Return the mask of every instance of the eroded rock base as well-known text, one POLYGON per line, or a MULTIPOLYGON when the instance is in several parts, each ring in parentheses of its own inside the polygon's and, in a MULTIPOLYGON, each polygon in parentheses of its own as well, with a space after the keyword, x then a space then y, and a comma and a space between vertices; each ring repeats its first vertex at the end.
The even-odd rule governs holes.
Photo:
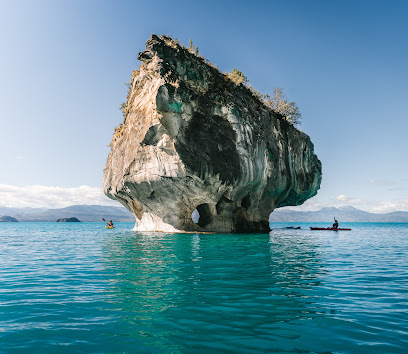
POLYGON ((243 84, 237 84, 202 57, 193 53, 169 37, 152 35, 146 44, 146 49, 137 56, 143 63, 131 76, 128 95, 124 110, 125 120, 116 128, 104 173, 103 190, 108 197, 118 201, 134 214, 137 221, 135 231, 186 232, 217 232, 264 233, 269 232, 268 218, 271 212, 278 207, 300 205, 317 193, 321 180, 321 164, 314 152, 314 147, 308 136, 289 123, 279 114, 263 103, 256 94, 243 84), (192 221, 191 214, 196 208, 201 215, 197 225, 192 221))

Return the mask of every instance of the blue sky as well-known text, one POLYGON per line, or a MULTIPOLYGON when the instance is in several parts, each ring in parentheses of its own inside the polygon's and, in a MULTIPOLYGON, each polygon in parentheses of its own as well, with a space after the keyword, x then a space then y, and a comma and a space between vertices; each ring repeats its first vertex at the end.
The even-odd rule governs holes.
POLYGON ((7 206, 44 206, 55 207, 78 203, 111 203, 101 195, 102 174, 114 128, 123 120, 118 106, 125 100, 130 73, 140 65, 136 58, 151 33, 169 34, 186 45, 191 37, 202 54, 223 71, 230 71, 235 67, 244 72, 254 87, 264 93, 271 93, 276 86, 283 88, 289 98, 297 103, 303 115, 301 129, 310 135, 323 166, 323 180, 320 193, 299 209, 317 209, 324 206, 351 205, 369 211, 408 210, 408 171, 406 155, 408 151, 408 69, 407 25, 408 2, 402 1, 203 1, 86 1, 0 1, 0 122, 2 162, 0 166, 0 204, 7 206))

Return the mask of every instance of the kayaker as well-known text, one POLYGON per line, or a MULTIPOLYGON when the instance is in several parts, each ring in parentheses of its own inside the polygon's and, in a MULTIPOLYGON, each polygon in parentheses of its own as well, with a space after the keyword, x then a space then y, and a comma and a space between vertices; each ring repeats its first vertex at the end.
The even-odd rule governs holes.
POLYGON ((333 229, 338 229, 338 225, 339 225, 337 220, 336 220, 334 216, 334 222, 332 226, 333 229))
POLYGON ((111 219, 108 224, 109 227, 113 227, 113 223, 111 219))

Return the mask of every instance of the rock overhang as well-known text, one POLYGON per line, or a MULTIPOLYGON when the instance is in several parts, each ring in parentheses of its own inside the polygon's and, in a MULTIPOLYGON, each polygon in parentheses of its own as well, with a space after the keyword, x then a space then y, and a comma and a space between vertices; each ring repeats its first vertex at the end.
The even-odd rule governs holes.
POLYGON ((313 145, 308 136, 298 130, 267 107, 243 85, 237 85, 203 59, 193 54, 168 37, 153 36, 147 41, 146 50, 137 57, 143 62, 140 70, 133 75, 127 103, 127 110, 122 135, 112 140, 112 147, 104 172, 104 191, 110 197, 119 201, 135 214, 136 220, 136 229, 147 231, 187 231, 262 232, 268 229, 268 217, 275 207, 300 204, 317 193, 321 179, 321 164, 314 152, 313 145), (200 221, 195 225, 191 219, 191 212, 196 209, 200 212, 200 221))

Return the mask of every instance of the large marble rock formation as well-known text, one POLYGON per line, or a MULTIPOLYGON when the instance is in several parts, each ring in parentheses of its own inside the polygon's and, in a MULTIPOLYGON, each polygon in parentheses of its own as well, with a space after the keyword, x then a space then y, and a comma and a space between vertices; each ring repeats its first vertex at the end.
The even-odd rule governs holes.
POLYGON ((146 50, 138 55, 143 64, 132 75, 123 124, 116 129, 104 172, 104 191, 107 196, 120 202, 136 216, 135 231, 170 231, 269 232, 268 217, 275 208, 300 204, 316 194, 321 182, 321 164, 314 152, 314 148, 308 136, 291 125, 278 114, 267 107, 245 85, 237 85, 204 59, 192 53, 168 37, 152 35, 146 44, 146 50), (196 209, 201 214, 197 225, 192 221, 191 214, 196 209))

